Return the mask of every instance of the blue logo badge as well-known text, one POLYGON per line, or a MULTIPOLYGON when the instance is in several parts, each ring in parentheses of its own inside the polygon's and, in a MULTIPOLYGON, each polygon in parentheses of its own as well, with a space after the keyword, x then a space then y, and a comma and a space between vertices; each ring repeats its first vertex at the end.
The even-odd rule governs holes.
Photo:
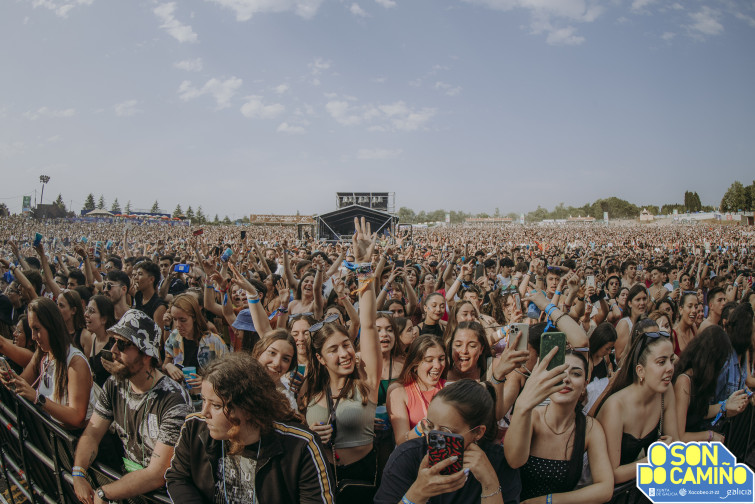
POLYGON ((753 503, 755 494, 755 478, 752 470, 744 464, 738 464, 730 451, 720 442, 707 443, 697 442, 684 443, 675 442, 668 446, 660 441, 651 445, 649 452, 648 463, 637 464, 636 485, 653 503, 701 502, 753 503))

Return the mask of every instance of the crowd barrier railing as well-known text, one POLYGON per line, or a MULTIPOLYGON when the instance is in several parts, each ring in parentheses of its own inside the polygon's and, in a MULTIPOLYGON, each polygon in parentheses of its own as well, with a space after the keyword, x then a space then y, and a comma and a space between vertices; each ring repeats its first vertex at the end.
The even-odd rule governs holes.
MULTIPOLYGON (((11 490, 16 488, 29 504, 80 504, 74 490, 71 471, 77 438, 65 430, 26 400, 16 395, 4 387, 0 386, 0 461, 2 475, 8 487, 8 500, 0 493, 0 504, 20 504, 11 490)), ((104 464, 96 461, 88 471, 89 480, 95 488, 120 478, 121 474, 104 464)), ((122 502, 129 504, 148 503, 155 504, 170 504, 170 499, 163 489, 122 502)))

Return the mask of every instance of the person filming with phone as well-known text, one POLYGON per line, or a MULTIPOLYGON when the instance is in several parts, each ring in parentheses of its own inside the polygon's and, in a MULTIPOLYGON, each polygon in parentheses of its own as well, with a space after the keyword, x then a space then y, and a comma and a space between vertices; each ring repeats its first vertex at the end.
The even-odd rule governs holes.
POLYGON ((394 450, 384 470, 382 481, 374 500, 375 504, 440 503, 481 503, 487 504, 518 503, 521 489, 519 473, 508 465, 501 445, 494 443, 497 431, 494 409, 494 392, 490 385, 464 379, 447 386, 437 393, 430 403, 426 418, 422 420, 424 435, 403 443, 394 450))

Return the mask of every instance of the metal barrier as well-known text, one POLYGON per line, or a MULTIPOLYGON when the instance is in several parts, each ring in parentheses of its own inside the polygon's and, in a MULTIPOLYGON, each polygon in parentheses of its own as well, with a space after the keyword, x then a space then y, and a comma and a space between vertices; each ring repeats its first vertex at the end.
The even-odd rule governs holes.
MULTIPOLYGON (((0 504, 17 504, 10 489, 15 486, 30 504, 80 504, 75 494, 71 471, 77 438, 65 430, 26 400, 17 396, 0 385, 0 467, 9 491, 9 501, 0 494, 0 504)), ((120 479, 121 474, 102 463, 95 462, 89 470, 89 476, 95 487, 120 479)), ((158 504, 171 504, 166 491, 162 490, 127 500, 123 504, 135 504, 147 502, 158 504)))

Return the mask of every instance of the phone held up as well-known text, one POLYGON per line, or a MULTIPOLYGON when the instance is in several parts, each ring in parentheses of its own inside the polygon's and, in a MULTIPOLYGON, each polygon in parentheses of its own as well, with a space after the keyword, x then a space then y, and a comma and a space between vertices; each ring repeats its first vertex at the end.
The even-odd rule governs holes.
POLYGON ((544 358, 552 349, 552 348, 557 346, 558 350, 546 368, 550 370, 565 363, 565 357, 566 335, 562 332, 548 332, 542 334, 540 345, 540 358, 544 358))
POLYGON ((461 435, 437 430, 431 430, 428 434, 428 460, 431 467, 453 456, 458 456, 456 462, 442 470, 440 474, 447 475, 454 474, 462 470, 463 466, 464 439, 461 435))

